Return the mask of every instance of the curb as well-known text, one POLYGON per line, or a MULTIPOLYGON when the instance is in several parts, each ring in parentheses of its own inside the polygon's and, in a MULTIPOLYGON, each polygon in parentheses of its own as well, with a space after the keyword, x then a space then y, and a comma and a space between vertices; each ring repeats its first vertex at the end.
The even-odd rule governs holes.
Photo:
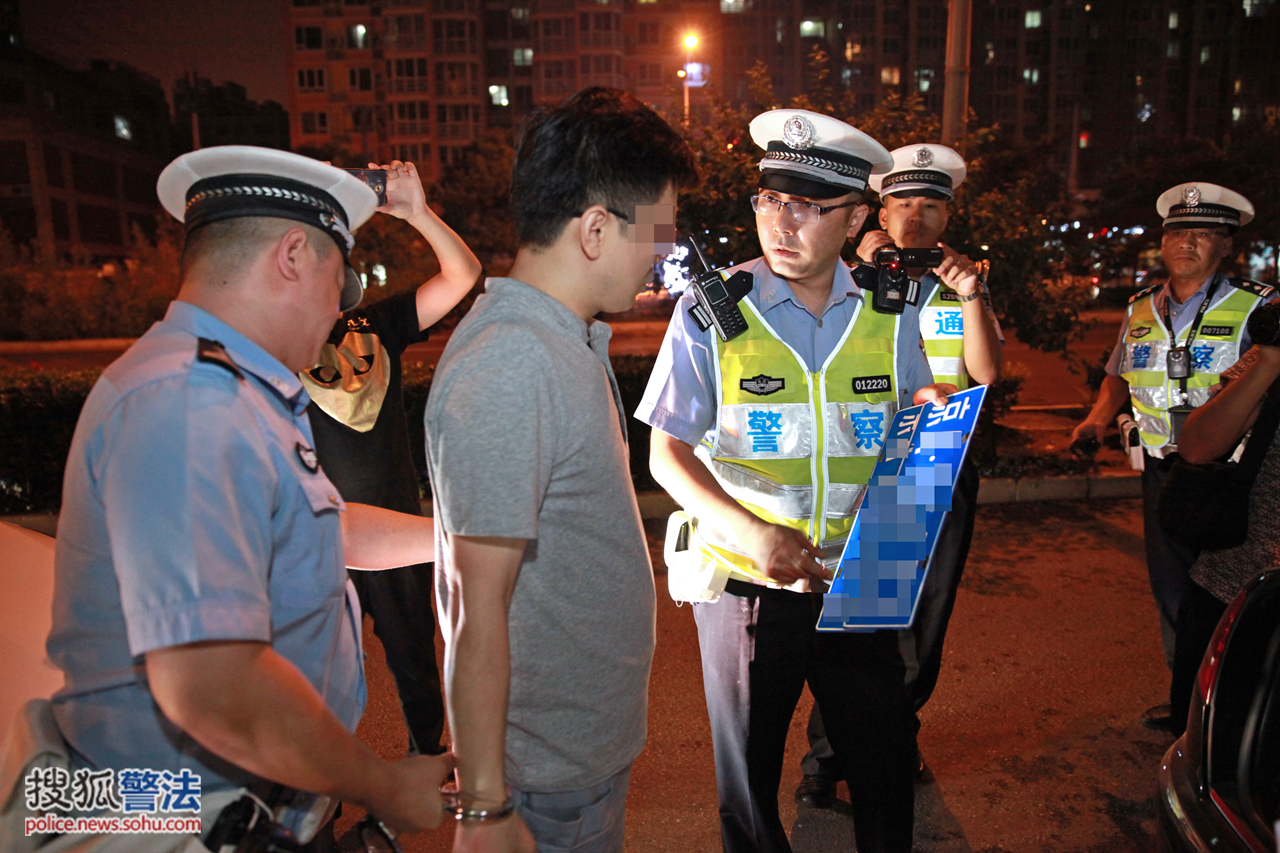
MULTIPOLYGON (((987 505, 1031 502, 1093 499, 1102 500, 1140 497, 1142 493, 1140 472, 1122 472, 1113 474, 1083 475, 1021 479, 1009 478, 988 478, 982 480, 978 496, 978 505, 987 505)), ((647 490, 636 494, 642 518, 646 520, 661 519, 680 509, 680 505, 663 490, 647 490)), ((51 514, 0 516, 0 520, 52 535, 56 527, 56 516, 51 514)), ((423 500, 422 505, 423 514, 433 518, 433 506, 431 500, 423 500)))
POLYGON ((138 339, 134 338, 115 338, 113 339, 95 339, 52 341, 0 341, 0 355, 12 355, 77 352, 123 351, 129 348, 138 339))

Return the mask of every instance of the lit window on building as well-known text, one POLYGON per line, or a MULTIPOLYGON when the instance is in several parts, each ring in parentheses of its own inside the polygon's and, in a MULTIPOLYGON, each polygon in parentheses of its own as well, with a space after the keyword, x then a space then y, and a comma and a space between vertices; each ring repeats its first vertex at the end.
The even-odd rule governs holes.
POLYGON ((1170 40, 1167 44, 1166 54, 1167 58, 1177 58, 1180 54, 1180 42, 1176 40, 1170 40))
POLYGON ((1023 71, 1024 81, 1032 85, 1037 85, 1039 81, 1039 68, 1028 68, 1023 71))
POLYGON ((347 45, 349 49, 363 50, 369 48, 369 35, 367 27, 363 24, 358 24, 348 28, 347 33, 347 45))
POLYGON ((929 91, 935 76, 935 71, 932 69, 918 69, 915 73, 917 91, 924 93, 929 91))
POLYGON ((1078 142, 1078 147, 1082 149, 1086 149, 1090 147, 1090 135, 1089 131, 1083 131, 1079 133, 1078 142))
POLYGON ((801 37, 815 37, 820 38, 825 36, 825 25, 823 21, 807 20, 803 20, 800 25, 800 33, 801 37))
POLYGON ((513 7, 511 10, 511 15, 512 19, 517 21, 526 22, 529 20, 529 8, 525 7, 513 7))
POLYGON ((508 91, 506 85, 489 85, 488 90, 492 105, 505 106, 509 105, 508 91))
POLYGON ((880 73, 880 79, 882 84, 887 85, 900 85, 900 68, 895 66, 886 66, 881 68, 880 73))
POLYGON ((533 64, 533 48, 515 48, 513 51, 513 65, 520 67, 527 67, 533 64))
POLYGON ((1169 14, 1168 23, 1168 27, 1171 31, 1177 29, 1179 25, 1179 16, 1177 11, 1171 11, 1169 14))
POLYGON ((1243 112, 1242 108, 1237 106, 1232 108, 1232 118, 1233 122, 1239 122, 1243 116, 1243 112))
POLYGON ((1144 103, 1137 112, 1137 120, 1144 123, 1150 120, 1154 114, 1154 108, 1152 104, 1148 103, 1144 103))
POLYGON ((1211 51, 1209 46, 1205 46, 1201 48, 1200 55, 1200 63, 1205 64, 1209 62, 1211 57, 1211 51))
MULTIPOLYGON (((746 0, 721 0, 720 7, 722 14, 736 14, 745 12, 746 8, 746 0)), ((640 3, 652 3, 656 0, 639 0, 640 3)))
POLYGON ((1030 29, 1040 28, 1042 24, 1042 10, 1028 10, 1025 14, 1025 28, 1030 29))
POLYGON ((124 140, 132 140, 133 135, 130 123, 124 116, 114 116, 114 130, 117 137, 124 140))

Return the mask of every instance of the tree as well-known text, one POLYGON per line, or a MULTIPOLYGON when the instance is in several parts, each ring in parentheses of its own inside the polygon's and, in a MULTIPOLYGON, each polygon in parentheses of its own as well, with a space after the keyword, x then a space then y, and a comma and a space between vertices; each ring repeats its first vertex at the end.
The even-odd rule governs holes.
MULTIPOLYGON (((1067 267, 1066 251, 1053 233, 1065 220, 1065 185, 1056 170, 1050 167, 1052 152, 1049 146, 1012 145, 993 128, 970 131, 964 148, 969 174, 957 195, 946 240, 957 250, 992 262, 989 282, 1000 319, 1030 345, 1047 350, 1062 350, 1078 329, 1078 310, 1086 294, 1063 285, 1067 267)), ((723 98, 714 98, 706 121, 692 120, 685 134, 696 153, 703 181, 698 189, 683 196, 679 213, 679 227, 706 243, 708 260, 719 267, 760 255, 755 219, 746 200, 757 190, 760 153, 747 132, 751 119, 762 110, 777 107, 765 65, 759 62, 750 72, 752 103, 736 107, 723 98)), ((926 111, 919 94, 891 95, 868 111, 857 111, 854 94, 831 87, 826 54, 817 48, 809 56, 811 86, 807 95, 792 100, 788 106, 819 111, 846 120, 890 148, 939 139, 940 119, 926 111)), ((874 206, 866 228, 878 228, 874 206)), ((845 257, 851 258, 857 241, 850 241, 845 257)))
POLYGON ((497 258, 502 263, 502 255, 513 259, 517 246, 515 227, 510 208, 510 180, 515 150, 501 131, 492 131, 462 151, 461 159, 431 188, 430 197, 441 209, 441 216, 463 239, 488 270, 497 258))

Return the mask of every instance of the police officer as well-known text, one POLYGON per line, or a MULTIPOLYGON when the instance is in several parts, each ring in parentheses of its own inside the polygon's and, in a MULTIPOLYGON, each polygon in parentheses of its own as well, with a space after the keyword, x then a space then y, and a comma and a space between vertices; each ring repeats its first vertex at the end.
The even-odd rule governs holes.
MULTIPOLYGON (((983 290, 975 263, 940 242, 948 222, 948 207, 967 172, 963 158, 953 150, 937 143, 904 146, 891 152, 895 164, 888 174, 870 176, 870 186, 880 194, 879 230, 868 231, 858 247, 859 260, 872 263, 878 251, 885 248, 922 249, 940 248, 950 263, 938 271, 908 270, 921 281, 921 334, 934 379, 964 389, 974 384, 991 384, 999 378, 1002 361, 1000 328, 983 290)), ((898 633, 906 670, 908 685, 916 712, 928 701, 937 682, 945 633, 972 537, 980 481, 973 461, 966 461, 958 477, 951 510, 939 537, 911 627, 898 633)), ((818 808, 831 807, 839 774, 823 729, 821 715, 815 705, 807 729, 811 749, 801 763, 804 776, 796 792, 796 802, 818 808)))
MULTIPOLYGON (((340 169, 287 152, 241 146, 206 148, 177 158, 160 176, 157 190, 164 208, 187 225, 181 288, 165 317, 104 372, 85 402, 68 461, 56 554, 56 593, 48 656, 67 676, 49 714, 70 767, 119 772, 130 768, 198 776, 204 832, 210 832, 226 806, 247 791, 276 809, 278 820, 307 839, 325 813, 320 795, 356 802, 403 831, 431 827, 441 820, 440 784, 450 764, 445 757, 416 757, 388 764, 353 737, 366 697, 360 649, 359 608, 344 567, 376 569, 433 559, 431 520, 344 502, 316 461, 299 371, 312 366, 337 317, 360 302, 362 285, 347 261, 355 229, 372 215, 377 201, 369 187, 340 169)), ((142 836, 128 841, 130 850, 174 849, 184 839, 142 836)), ((65 836, 58 845, 94 840, 65 836)))
POLYGON ((882 431, 903 403, 944 400, 947 386, 936 386, 919 344, 918 312, 878 313, 839 256, 845 242, 858 233, 869 209, 863 202, 868 176, 892 168, 890 153, 868 136, 833 118, 802 110, 773 110, 752 120, 751 137, 766 153, 760 163, 759 191, 751 200, 764 256, 739 267, 753 275, 753 290, 739 303, 748 331, 728 341, 698 327, 688 314, 693 296, 683 297, 674 315, 637 416, 652 425, 651 465, 655 478, 693 515, 710 543, 708 556, 735 566, 719 601, 694 604, 716 765, 724 851, 790 851, 776 802, 789 723, 806 681, 821 707, 839 766, 850 787, 857 846, 862 852, 911 850, 915 723, 895 631, 820 635, 814 630, 826 588, 884 437, 859 443, 855 429, 840 427, 859 415, 881 416, 882 431))
MULTIPOLYGON (((1169 466, 1163 461, 1177 449, 1179 429, 1188 412, 1206 402, 1220 375, 1251 345, 1245 322, 1255 308, 1274 294, 1273 288, 1252 281, 1229 277, 1219 270, 1232 251, 1232 235, 1255 216, 1252 204, 1237 192, 1211 183, 1193 182, 1172 187, 1157 199, 1157 209, 1163 220, 1161 254, 1170 279, 1133 295, 1097 399, 1087 418, 1073 430, 1072 442, 1091 438, 1099 441, 1126 401, 1131 401, 1143 452, 1144 531, 1149 579, 1158 610, 1166 662, 1172 668, 1177 608, 1187 585, 1195 553, 1168 538, 1155 518, 1155 502, 1169 466)), ((1151 707, 1141 718, 1146 727, 1169 730, 1169 705, 1151 707)))

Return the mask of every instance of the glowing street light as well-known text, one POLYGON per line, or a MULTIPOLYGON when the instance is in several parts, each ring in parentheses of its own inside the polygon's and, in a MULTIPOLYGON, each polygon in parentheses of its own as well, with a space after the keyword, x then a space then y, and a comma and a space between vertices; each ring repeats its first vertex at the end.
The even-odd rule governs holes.
POLYGON ((698 46, 698 37, 691 33, 684 38, 683 43, 686 48, 686 62, 679 76, 683 79, 684 112, 684 122, 686 127, 688 126, 689 116, 689 66, 691 63, 691 51, 698 46))

